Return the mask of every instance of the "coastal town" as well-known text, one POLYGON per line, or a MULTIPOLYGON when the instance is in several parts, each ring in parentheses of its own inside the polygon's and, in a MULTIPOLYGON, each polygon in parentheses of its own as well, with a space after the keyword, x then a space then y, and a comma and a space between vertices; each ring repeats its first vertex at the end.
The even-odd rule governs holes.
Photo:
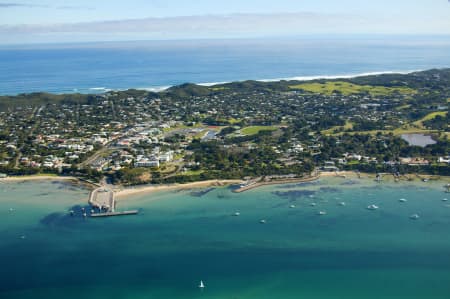
POLYGON ((56 95, 40 93, 0 97, 0 176, 45 173, 82 177, 97 181, 106 176, 114 184, 130 185, 152 183, 190 182, 211 179, 252 179, 260 177, 287 178, 308 176, 315 168, 327 171, 352 170, 371 172, 418 173, 445 175, 450 174, 449 133, 450 69, 414 73, 407 75, 381 75, 339 80, 260 82, 252 81, 223 84, 209 87, 189 84, 174 87, 159 93, 135 90, 115 91, 94 95, 56 95))

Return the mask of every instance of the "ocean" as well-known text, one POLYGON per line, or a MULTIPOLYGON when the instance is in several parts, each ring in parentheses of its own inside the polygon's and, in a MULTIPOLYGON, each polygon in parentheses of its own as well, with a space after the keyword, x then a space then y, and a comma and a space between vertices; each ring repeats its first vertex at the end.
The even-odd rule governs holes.
POLYGON ((0 255, 2 262, 0 269, 0 299, 53 298, 137 298, 246 298, 373 299, 385 298, 406 299, 448 299, 450 295, 450 205, 443 199, 450 194, 444 193, 444 181, 386 182, 378 183, 371 179, 324 178, 310 183, 268 186, 237 194, 228 187, 220 187, 202 192, 195 190, 171 191, 138 195, 118 202, 118 209, 140 209, 140 215, 98 219, 82 218, 80 208, 86 205, 88 190, 72 184, 51 181, 18 183, 0 182, 0 255), (367 210, 370 204, 379 206, 378 210, 367 210), (419 220, 410 219, 411 214, 420 214, 419 220), (70 209, 75 209, 75 217, 68 214, 70 209), (206 288, 197 288, 202 279, 206 288), (322 210, 326 215, 317 215, 322 210))
POLYGON ((186 82, 205 84, 246 80, 271 80, 295 78, 305 79, 319 77, 353 76, 363 74, 390 72, 408 72, 433 68, 450 67, 450 38, 446 36, 425 37, 421 36, 360 36, 356 37, 342 36, 314 37, 307 37, 268 39, 163 41, 129 42, 12 46, 0 46, 0 95, 7 95, 42 91, 56 93, 100 93, 110 90, 122 90, 132 88, 152 90, 156 91, 186 82))

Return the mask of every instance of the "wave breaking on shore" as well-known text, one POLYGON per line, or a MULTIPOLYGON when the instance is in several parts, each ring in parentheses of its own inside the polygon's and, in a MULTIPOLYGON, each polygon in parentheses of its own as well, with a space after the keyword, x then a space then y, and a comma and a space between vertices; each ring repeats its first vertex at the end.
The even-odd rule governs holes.
MULTIPOLYGON (((253 79, 230 81, 207 82, 199 83, 192 83, 194 84, 207 87, 215 86, 216 85, 227 84, 235 82, 253 81, 262 82, 294 81, 307 81, 325 79, 350 79, 359 77, 372 76, 384 75, 391 74, 398 74, 405 75, 417 72, 424 71, 422 70, 407 70, 399 71, 394 70, 390 71, 379 71, 358 73, 348 74, 326 75, 310 75, 289 77, 268 79, 253 79)), ((148 87, 136 88, 138 90, 142 90, 154 92, 159 92, 164 91, 168 89, 178 85, 166 85, 164 86, 152 86, 148 87)))

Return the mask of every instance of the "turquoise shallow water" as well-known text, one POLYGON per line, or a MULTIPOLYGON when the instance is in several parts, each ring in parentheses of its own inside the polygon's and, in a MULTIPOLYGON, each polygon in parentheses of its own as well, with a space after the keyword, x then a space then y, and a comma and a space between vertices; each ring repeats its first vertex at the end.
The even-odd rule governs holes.
POLYGON ((229 188, 217 188, 205 194, 189 191, 148 194, 119 202, 120 209, 141 208, 141 213, 137 216, 102 219, 84 219, 78 216, 70 217, 66 212, 73 206, 77 212, 86 202, 88 191, 72 185, 52 182, 0 183, 0 255, 2 262, 0 269, 0 298, 446 298, 450 298, 450 202, 444 202, 443 182, 377 183, 367 180, 347 180, 331 178, 312 183, 266 187, 239 194, 232 193, 229 188), (201 278, 207 286, 203 291, 196 288, 201 278), (371 204, 379 205, 379 210, 370 211, 365 208, 371 204), (408 219, 415 212, 422 217, 417 220, 408 219), (327 215, 319 216, 318 211, 325 211, 327 215), (408 201, 400 204, 399 198, 404 198, 408 201), (266 224, 259 224, 260 219, 266 219, 266 224), (239 218, 231 215, 240 211, 239 218), (345 206, 338 205, 344 200, 345 206))

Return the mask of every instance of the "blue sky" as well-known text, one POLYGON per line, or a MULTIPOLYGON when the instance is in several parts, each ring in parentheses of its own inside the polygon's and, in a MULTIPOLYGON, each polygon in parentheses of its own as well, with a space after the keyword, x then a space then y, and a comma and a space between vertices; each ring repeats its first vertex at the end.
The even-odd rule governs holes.
POLYGON ((274 0, 228 0, 224 1, 208 0, 130 0, 124 1, 90 0, 67 1, 61 0, 0 0, 0 43, 45 43, 49 42, 129 40, 219 38, 265 37, 321 34, 450 34, 450 2, 446 0, 384 0, 372 1, 350 0, 274 0))

